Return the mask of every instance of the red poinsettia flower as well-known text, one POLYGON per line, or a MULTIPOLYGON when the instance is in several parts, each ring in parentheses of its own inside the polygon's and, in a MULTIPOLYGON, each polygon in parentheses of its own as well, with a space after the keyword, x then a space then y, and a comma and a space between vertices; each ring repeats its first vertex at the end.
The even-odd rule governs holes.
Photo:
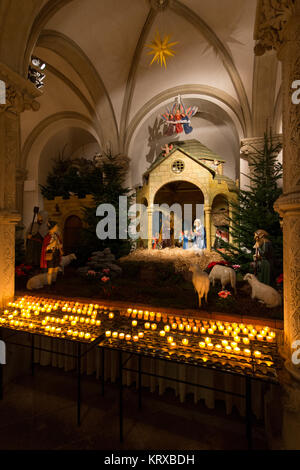
POLYGON ((283 273, 279 275, 276 280, 276 283, 279 284, 283 283, 283 273))
POLYGON ((107 282, 111 279, 109 277, 105 276, 104 275, 101 279, 102 282, 107 282))
POLYGON ((102 270, 103 273, 108 274, 110 271, 110 269, 108 268, 106 268, 102 270))
POLYGON ((229 296, 231 296, 231 293, 229 291, 225 290, 224 291, 220 291, 218 294, 218 296, 225 299, 229 296))

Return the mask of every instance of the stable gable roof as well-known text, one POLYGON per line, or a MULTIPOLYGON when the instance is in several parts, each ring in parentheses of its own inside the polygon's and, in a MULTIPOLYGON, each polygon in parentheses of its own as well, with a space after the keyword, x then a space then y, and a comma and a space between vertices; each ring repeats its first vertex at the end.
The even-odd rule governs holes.
POLYGON ((156 160, 152 163, 144 175, 148 175, 150 173, 164 161, 169 158, 172 154, 178 150, 185 155, 203 167, 211 173, 214 178, 216 173, 211 167, 210 167, 203 162, 203 160, 213 161, 217 160, 222 163, 225 162, 220 157, 196 139, 181 142, 179 141, 172 143, 174 147, 170 152, 170 153, 165 156, 161 152, 156 160))

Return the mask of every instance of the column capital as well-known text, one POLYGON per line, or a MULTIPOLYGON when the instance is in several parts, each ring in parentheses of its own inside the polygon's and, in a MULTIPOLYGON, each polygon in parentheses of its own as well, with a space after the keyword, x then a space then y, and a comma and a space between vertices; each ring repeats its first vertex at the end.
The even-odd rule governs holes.
POLYGON ((256 15, 256 20, 254 34, 254 39, 257 41, 254 49, 255 55, 259 56, 263 55, 266 51, 273 49, 279 51, 285 42, 287 27, 291 18, 299 13, 299 3, 297 4, 298 0, 259 0, 258 3, 256 15))
POLYGON ((300 213, 300 192, 295 192, 297 193, 291 193, 284 195, 284 194, 278 198, 274 205, 274 208, 279 214, 282 218, 286 213, 292 212, 296 212, 300 213))
MULTIPOLYGON (((265 143, 265 139, 264 136, 260 136, 262 137, 253 137, 242 139, 241 142, 240 154, 241 158, 245 159, 245 160, 249 161, 249 159, 257 154, 257 150, 262 151, 264 147, 265 143)), ((282 134, 276 134, 272 136, 272 141, 273 145, 278 145, 279 143, 281 147, 278 150, 278 154, 281 149, 283 144, 283 138, 282 134)))
POLYGON ((0 78, 5 84, 6 93, 5 94, 5 104, 0 104, 0 113, 6 111, 18 114, 26 110, 38 111, 40 107, 40 103, 35 99, 41 96, 41 93, 32 83, 16 73, 4 64, 0 62, 0 78))

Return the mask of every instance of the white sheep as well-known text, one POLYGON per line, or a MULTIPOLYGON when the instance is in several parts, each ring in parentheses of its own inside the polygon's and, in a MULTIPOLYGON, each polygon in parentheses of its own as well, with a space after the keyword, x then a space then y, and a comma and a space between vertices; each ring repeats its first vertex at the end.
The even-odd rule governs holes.
POLYGON ((65 267, 69 265, 72 261, 77 259, 76 255, 73 253, 65 256, 62 256, 60 264, 60 270, 63 274, 64 272, 65 267))
POLYGON ((199 302, 199 307, 201 307, 201 300, 203 296, 205 296, 205 300, 207 303, 207 296, 209 291, 210 285, 210 283, 208 275, 206 272, 202 271, 198 265, 195 264, 190 266, 189 271, 193 272, 192 280, 196 293, 197 291, 199 302))
POLYGON ((26 287, 28 290, 39 289, 44 287, 44 285, 48 284, 47 275, 47 273, 41 273, 39 274, 34 276, 28 280, 26 287))
POLYGON ((213 286, 215 286, 215 282, 216 280, 220 280, 222 287, 223 291, 224 290, 226 285, 230 283, 232 288, 233 288, 235 293, 236 293, 236 275, 235 270, 231 268, 223 265, 215 265, 212 269, 209 275, 210 282, 212 282, 213 286))
POLYGON ((277 290, 266 284, 262 283, 251 273, 248 273, 244 276, 244 280, 248 281, 252 289, 251 299, 257 298, 260 302, 265 304, 269 308, 273 308, 281 305, 282 301, 281 296, 277 290))

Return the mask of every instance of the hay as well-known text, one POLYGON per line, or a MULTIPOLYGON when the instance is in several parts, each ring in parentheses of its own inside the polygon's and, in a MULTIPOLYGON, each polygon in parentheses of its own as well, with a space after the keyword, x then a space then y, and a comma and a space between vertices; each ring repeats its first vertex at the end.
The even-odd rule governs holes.
POLYGON ((194 251, 193 249, 189 250, 184 250, 181 248, 166 248, 162 250, 137 249, 119 260, 121 262, 141 262, 173 264, 176 272, 188 271, 191 264, 198 264, 203 271, 211 261, 219 261, 223 258, 217 253, 212 251, 204 250, 201 252, 194 251))

